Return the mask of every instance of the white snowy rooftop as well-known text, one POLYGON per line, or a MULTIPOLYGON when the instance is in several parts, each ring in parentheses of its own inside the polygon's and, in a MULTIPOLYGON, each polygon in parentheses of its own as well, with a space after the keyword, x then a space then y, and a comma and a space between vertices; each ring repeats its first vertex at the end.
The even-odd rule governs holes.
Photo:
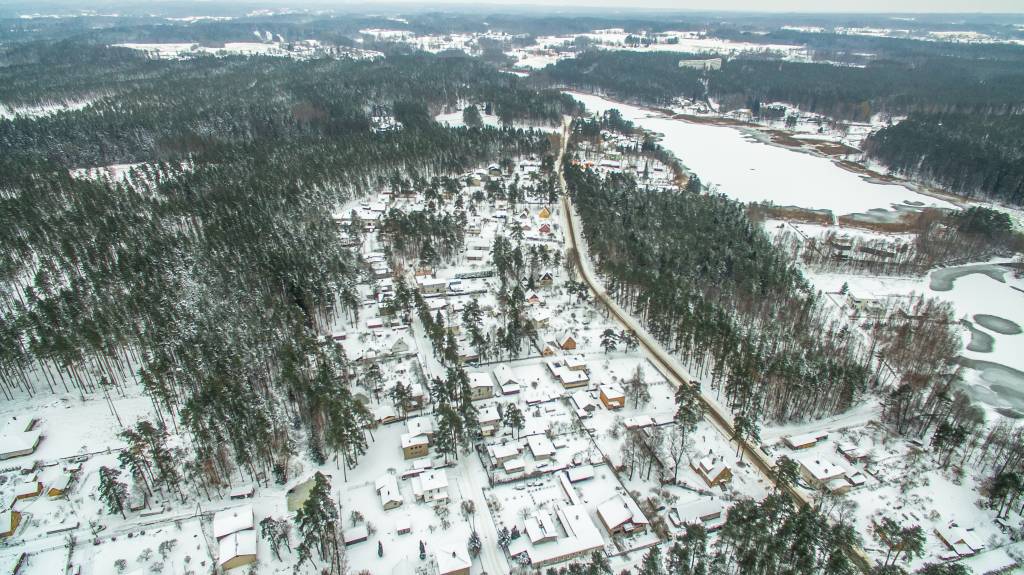
POLYGON ((506 364, 501 364, 494 369, 492 373, 499 386, 503 386, 508 383, 519 383, 515 376, 511 367, 506 364))
POLYGON ((490 424, 500 421, 500 414, 496 403, 490 403, 480 407, 477 414, 478 420, 481 424, 490 424))
POLYGON ((488 447, 492 450, 492 455, 497 459, 502 459, 518 455, 519 451, 517 447, 511 444, 499 444, 488 447))
POLYGON ((493 383, 491 379, 487 374, 481 373, 469 373, 469 386, 472 388, 493 388, 493 383))
POLYGON ((512 555, 525 551, 533 564, 542 564, 547 562, 566 558, 604 547, 604 541, 600 531, 591 519, 583 505, 559 505, 556 512, 559 523, 566 532, 566 536, 534 545, 529 543, 526 538, 520 538, 510 547, 509 551, 512 555))
POLYGON ((256 531, 252 529, 248 529, 232 533, 219 541, 219 564, 223 566, 227 562, 239 556, 256 555, 257 551, 257 536, 256 531))
POLYGON ((403 449, 420 445, 424 445, 429 443, 428 437, 424 434, 413 434, 407 433, 401 435, 401 445, 403 449))
POLYGON ((435 553, 439 575, 445 575, 467 569, 472 567, 472 563, 466 551, 458 547, 440 546, 435 553))
POLYGON ((816 456, 809 456, 799 460, 800 465, 816 480, 820 482, 824 482, 845 475, 845 471, 824 457, 816 456))
POLYGON ((597 509, 598 514, 609 528, 613 529, 626 523, 631 523, 639 525, 649 523, 649 522, 632 498, 617 494, 599 505, 597 509))
POLYGON ((554 521, 549 513, 545 511, 538 511, 535 515, 525 520, 525 530, 532 543, 536 544, 545 540, 557 537, 557 531, 554 521))
POLYGON ((26 451, 33 451, 38 444, 41 436, 41 430, 35 430, 33 431, 15 432, 5 433, 0 436, 0 458, 8 455, 26 451))
POLYGON ((567 470, 567 475, 570 482, 576 482, 592 478, 595 476, 595 471, 593 465, 588 464, 574 467, 567 470))
POLYGON ((527 438, 527 443, 534 458, 550 456, 556 452, 556 448, 549 438, 543 435, 532 435, 527 438))
POLYGON ((402 504, 404 500, 400 492, 396 477, 390 474, 386 474, 375 480, 375 489, 379 494, 382 505, 386 505, 390 503, 395 503, 402 504))
POLYGON ((432 469, 421 474, 420 473, 419 480, 423 491, 428 491, 444 489, 448 488, 448 479, 444 469, 432 469))
POLYGON ((724 513, 725 507, 724 501, 716 498, 703 498, 686 503, 675 504, 675 510, 680 522, 684 524, 691 523, 699 523, 719 518, 724 513))
POLYGON ((434 430, 432 421, 427 416, 419 416, 407 420, 407 430, 410 435, 432 434, 434 430))
POLYGON ((599 390, 610 400, 613 399, 624 399, 625 395, 623 389, 617 384, 613 383, 601 384, 599 390))
POLYGON ((254 528, 254 514, 252 504, 225 510, 215 513, 213 520, 213 530, 215 537, 219 539, 228 535, 244 530, 254 528))

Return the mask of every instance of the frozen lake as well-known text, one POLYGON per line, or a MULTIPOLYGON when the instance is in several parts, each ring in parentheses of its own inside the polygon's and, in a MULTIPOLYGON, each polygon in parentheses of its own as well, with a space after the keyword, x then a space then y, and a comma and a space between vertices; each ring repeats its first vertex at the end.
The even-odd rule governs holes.
POLYGON ((644 128, 664 135, 662 145, 673 153, 690 170, 698 175, 703 183, 714 185, 718 191, 742 202, 770 201, 777 205, 832 210, 835 215, 862 213, 875 209, 893 210, 895 206, 929 206, 956 208, 950 203, 915 192, 900 185, 869 182, 858 175, 840 168, 829 159, 758 142, 737 128, 692 123, 667 117, 638 107, 617 103, 598 96, 568 92, 592 111, 599 112, 614 108, 619 109, 623 117, 644 128))
POLYGON ((845 282, 857 297, 884 298, 914 293, 942 299, 953 305, 955 319, 961 323, 964 347, 956 361, 965 368, 961 371, 964 387, 972 398, 993 412, 1015 419, 1024 419, 1024 335, 1020 332, 1024 321, 1024 278, 1016 278, 1007 266, 996 261, 934 270, 926 277, 884 278, 833 273, 810 273, 806 276, 818 289, 835 294, 845 282))

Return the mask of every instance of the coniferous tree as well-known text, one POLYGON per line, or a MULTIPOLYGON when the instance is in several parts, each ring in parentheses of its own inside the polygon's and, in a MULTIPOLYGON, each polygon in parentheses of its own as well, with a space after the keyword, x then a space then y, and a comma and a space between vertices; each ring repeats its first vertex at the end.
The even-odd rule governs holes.
POLYGON ((302 506, 296 513, 295 520, 301 539, 297 548, 300 565, 314 558, 314 554, 329 565, 328 569, 330 573, 340 573, 341 561, 341 552, 338 539, 338 511, 335 503, 330 494, 330 483, 327 477, 318 471, 314 477, 314 484, 302 506))
POLYGON ((128 490, 127 485, 120 480, 120 474, 118 470, 102 466, 99 471, 99 495, 101 499, 107 507, 107 511, 111 514, 118 513, 125 519, 124 510, 128 500, 128 490))

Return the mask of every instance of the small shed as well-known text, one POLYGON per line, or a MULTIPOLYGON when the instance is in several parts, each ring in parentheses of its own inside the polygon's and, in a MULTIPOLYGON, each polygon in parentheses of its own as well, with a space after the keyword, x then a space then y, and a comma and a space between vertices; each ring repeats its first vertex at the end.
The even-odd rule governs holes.
POLYGON ((348 546, 368 540, 369 534, 368 527, 364 524, 347 529, 342 532, 342 535, 345 546, 348 546))

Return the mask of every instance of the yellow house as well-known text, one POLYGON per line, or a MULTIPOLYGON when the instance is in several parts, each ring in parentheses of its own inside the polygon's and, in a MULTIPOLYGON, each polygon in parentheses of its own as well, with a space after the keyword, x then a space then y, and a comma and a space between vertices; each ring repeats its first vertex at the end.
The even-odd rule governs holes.
POLYGON ((404 460, 413 459, 425 456, 429 454, 429 438, 424 434, 415 435, 408 433, 402 435, 401 440, 401 445, 403 450, 404 460))
POLYGON ((72 479, 71 475, 68 474, 64 474, 49 487, 46 494, 51 498, 58 498, 64 496, 69 490, 72 479))
POLYGON ((731 480, 732 474, 731 469, 723 462, 716 462, 712 457, 706 457, 698 461, 691 461, 690 465, 707 484, 710 488, 731 480))
POLYGON ((0 513, 0 538, 6 538, 11 536, 16 532, 21 520, 21 516, 20 512, 9 509, 0 513))
POLYGON ((625 395, 623 391, 619 386, 612 384, 600 385, 600 393, 599 398, 606 408, 610 410, 622 408, 625 406, 625 395))
POLYGON ((545 206, 545 207, 542 208, 538 214, 539 218, 544 219, 549 219, 551 216, 551 212, 549 208, 545 206))

